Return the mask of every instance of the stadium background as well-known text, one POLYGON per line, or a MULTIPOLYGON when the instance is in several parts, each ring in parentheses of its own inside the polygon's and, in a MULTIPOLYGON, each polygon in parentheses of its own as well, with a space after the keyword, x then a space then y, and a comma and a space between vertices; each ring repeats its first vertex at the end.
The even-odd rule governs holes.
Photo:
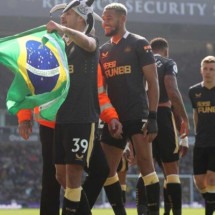
MULTIPOLYGON (((168 39, 170 47, 170 57, 176 61, 179 69, 178 80, 178 84, 182 94, 189 115, 191 127, 190 138, 190 149, 188 154, 185 158, 181 160, 181 172, 183 187, 183 203, 186 204, 202 203, 202 199, 194 187, 192 181, 192 158, 193 136, 192 109, 187 94, 189 86, 201 80, 199 69, 201 59, 207 55, 214 55, 215 35, 214 27, 215 23, 215 1, 208 0, 125 0, 120 0, 120 2, 126 5, 129 11, 127 29, 132 32, 145 36, 148 40, 158 36, 164 37, 168 39)), ((6 93, 13 77, 12 73, 2 66, 0 66, 0 160, 0 204, 9 204, 14 201, 26 207, 37 207, 39 203, 41 184, 41 172, 42 168, 41 151, 38 134, 38 128, 36 122, 34 125, 33 133, 28 141, 24 141, 18 134, 17 129, 17 118, 8 114, 5 107, 6 93)), ((47 23, 50 18, 49 13, 50 8, 56 4, 66 2, 66 0, 9 0, 0 2, 0 37, 12 35, 47 23)), ((129 169, 127 202, 130 206, 135 204, 135 188, 137 169, 134 167, 129 169)), ((112 0, 95 0, 95 10, 100 16, 103 6, 111 2, 117 2, 112 0)), ((106 41, 100 24, 96 22, 96 30, 101 44, 106 41)), ((101 194, 97 204, 102 204, 105 200, 104 194, 101 194)), ((53 19, 58 19, 57 14, 53 19)))

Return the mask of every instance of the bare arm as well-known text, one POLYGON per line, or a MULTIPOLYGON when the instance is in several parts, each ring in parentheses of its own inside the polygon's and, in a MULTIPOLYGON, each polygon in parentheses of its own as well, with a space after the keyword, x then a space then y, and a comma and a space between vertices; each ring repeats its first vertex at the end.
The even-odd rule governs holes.
POLYGON ((189 131, 189 122, 188 118, 184 105, 181 94, 178 88, 177 81, 176 77, 172 75, 166 75, 164 79, 165 87, 169 98, 172 104, 173 108, 174 114, 179 121, 181 121, 180 124, 180 135, 185 136, 187 136, 189 131))
POLYGON ((198 114, 196 109, 193 109, 193 116, 194 130, 195 135, 196 133, 198 120, 198 114))
POLYGON ((159 89, 157 71, 156 66, 155 64, 151 64, 143 67, 143 72, 148 85, 148 95, 149 113, 148 120, 143 131, 145 136, 146 134, 148 137, 148 141, 151 142, 152 142, 157 135, 157 131, 158 131, 157 125, 156 114, 158 105, 159 97, 159 89))
POLYGON ((54 31, 56 31, 60 34, 63 35, 63 34, 67 35, 70 39, 72 41, 77 45, 85 50, 89 52, 92 52, 96 50, 96 40, 93 38, 86 35, 82 32, 69 28, 68 28, 57 23, 53 21, 49 21, 46 26, 48 34, 54 31))
POLYGON ((149 111, 157 111, 158 104, 159 98, 159 90, 158 79, 156 65, 154 64, 149 64, 151 65, 144 66, 142 69, 146 80, 148 85, 148 97, 149 107, 149 111))

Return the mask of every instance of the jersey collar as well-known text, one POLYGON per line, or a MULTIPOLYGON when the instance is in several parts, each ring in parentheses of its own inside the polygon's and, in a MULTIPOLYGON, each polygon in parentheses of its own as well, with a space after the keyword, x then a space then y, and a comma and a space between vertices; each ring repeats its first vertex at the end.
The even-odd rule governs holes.
POLYGON ((116 44, 118 44, 121 40, 123 38, 126 39, 130 33, 127 31, 126 31, 122 38, 121 37, 117 42, 113 42, 111 38, 111 43, 116 44))
POLYGON ((205 83, 203 82, 201 82, 201 86, 206 89, 209 90, 215 90, 215 86, 214 86, 210 88, 209 88, 203 84, 205 83))

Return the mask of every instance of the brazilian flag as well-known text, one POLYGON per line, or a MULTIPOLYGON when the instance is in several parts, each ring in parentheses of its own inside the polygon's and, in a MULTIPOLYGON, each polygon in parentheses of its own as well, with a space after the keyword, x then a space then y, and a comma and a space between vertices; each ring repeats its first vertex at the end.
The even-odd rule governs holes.
POLYGON ((67 95, 69 87, 69 75, 67 58, 65 52, 65 44, 61 37, 57 32, 47 33, 45 25, 11 36, 0 39, 0 63, 11 70, 15 76, 11 84, 7 94, 6 105, 9 113, 16 114, 21 109, 32 109, 35 107, 39 107, 40 111, 40 116, 44 119, 51 121, 55 119, 56 114, 59 108, 65 99, 67 95))

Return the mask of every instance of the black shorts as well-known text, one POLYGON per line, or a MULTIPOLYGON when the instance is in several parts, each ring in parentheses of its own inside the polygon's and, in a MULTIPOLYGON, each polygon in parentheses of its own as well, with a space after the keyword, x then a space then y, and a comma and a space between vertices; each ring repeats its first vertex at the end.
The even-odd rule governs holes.
POLYGON ((159 107, 157 115, 158 129, 158 134, 154 141, 153 142, 153 156, 158 162, 173 162, 179 160, 179 146, 176 128, 174 117, 172 112, 170 108, 164 107, 159 107))
POLYGON ((127 140, 132 138, 131 137, 135 134, 143 134, 143 127, 145 123, 148 120, 144 119, 138 120, 122 122, 123 130, 123 138, 121 139, 117 139, 113 138, 109 132, 107 123, 106 125, 105 123, 103 130, 102 129, 101 142, 102 142, 109 145, 114 146, 121 149, 124 149, 127 143, 127 140))
POLYGON ((207 174, 205 173, 209 170, 215 172, 215 147, 195 147, 194 145, 193 158, 193 169, 194 175, 207 174))
POLYGON ((54 141, 55 145, 55 164, 78 164, 83 166, 83 167, 89 164, 89 161, 93 147, 94 138, 95 134, 95 123, 89 123, 87 124, 56 124, 55 129, 54 141))

